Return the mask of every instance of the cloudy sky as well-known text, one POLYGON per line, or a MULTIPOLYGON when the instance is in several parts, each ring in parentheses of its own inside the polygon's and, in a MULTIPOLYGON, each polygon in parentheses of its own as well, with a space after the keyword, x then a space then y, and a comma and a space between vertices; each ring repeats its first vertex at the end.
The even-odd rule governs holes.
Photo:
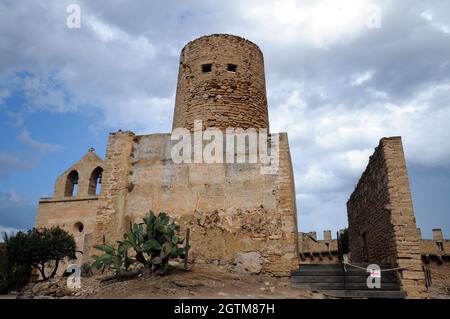
POLYGON ((54 179, 76 161, 92 146, 99 155, 104 156, 108 132, 120 129, 133 131, 139 134, 171 131, 179 52, 185 43, 199 36, 214 33, 231 33, 247 38, 259 45, 265 57, 271 131, 288 132, 294 165, 300 231, 331 229, 335 231, 347 225, 345 204, 380 137, 401 135, 404 143, 417 222, 426 238, 431 235, 431 228, 441 227, 446 237, 450 235, 450 2, 413 0, 375 1, 342 0, 338 1, 288 1, 237 0, 217 1, 127 1, 123 0, 93 1, 33 1, 1 0, 0 9, 0 231, 30 228, 33 224, 39 197, 52 196, 54 179), (81 28, 68 28, 66 9, 72 3, 81 7, 81 28))

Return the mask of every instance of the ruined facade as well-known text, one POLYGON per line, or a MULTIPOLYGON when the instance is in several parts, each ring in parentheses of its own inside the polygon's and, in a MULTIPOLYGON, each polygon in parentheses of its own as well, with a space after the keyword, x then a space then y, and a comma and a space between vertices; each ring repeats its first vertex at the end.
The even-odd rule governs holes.
MULTIPOLYGON (((433 229, 433 239, 426 239, 421 237, 420 244, 420 252, 425 276, 428 281, 426 286, 440 285, 438 284, 450 285, 450 239, 445 239, 441 229, 433 229)), ((299 245, 300 267, 304 264, 339 264, 338 239, 330 237, 332 231, 324 230, 324 239, 317 239, 316 232, 299 233, 299 245)), ((418 229, 419 235, 422 236, 420 229, 418 229)))
POLYGON ((402 142, 400 137, 382 138, 370 160, 347 204, 349 232, 349 242, 351 254, 351 261, 355 263, 373 263, 390 265, 399 269, 398 278, 403 289, 412 297, 420 296, 425 290, 425 279, 421 261, 420 246, 421 239, 417 229, 409 185, 406 163, 404 157, 402 142))
MULTIPOLYGON (((180 224, 183 231, 189 226, 191 235, 189 262, 208 263, 226 266, 232 265, 237 256, 247 253, 257 256, 261 265, 261 271, 285 276, 298 266, 298 249, 296 211, 293 174, 287 133, 269 134, 267 141, 270 147, 276 137, 278 144, 278 169, 276 174, 261 174, 262 163, 203 163, 174 163, 171 152, 176 141, 171 140, 171 133, 163 134, 137 135, 130 131, 110 133, 104 161, 100 159, 92 150, 57 179, 53 198, 40 199, 36 222, 37 226, 59 225, 75 235, 78 247, 83 253, 78 262, 87 262, 92 254, 97 253, 93 246, 104 242, 113 245, 121 238, 131 222, 140 222, 149 211, 166 212, 180 224), (74 185, 78 188, 76 197, 73 190, 74 185), (100 181, 101 193, 96 192, 100 181)), ((187 44, 181 52, 173 128, 184 128, 190 131, 194 130, 194 121, 201 120, 204 128, 216 127, 223 131, 229 127, 248 129, 269 129, 265 85, 263 55, 256 45, 247 40, 232 35, 212 35, 197 39, 187 44)))

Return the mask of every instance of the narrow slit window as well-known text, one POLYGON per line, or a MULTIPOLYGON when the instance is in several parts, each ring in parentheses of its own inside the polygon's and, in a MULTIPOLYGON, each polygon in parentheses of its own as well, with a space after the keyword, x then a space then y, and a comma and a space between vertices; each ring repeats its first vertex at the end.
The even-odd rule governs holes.
POLYGON ((202 72, 205 73, 210 73, 212 70, 212 64, 203 64, 202 67, 202 72))
POLYGON ((234 72, 232 73, 236 72, 237 68, 237 65, 233 64, 228 64, 227 70, 230 72, 234 72))
POLYGON ((443 251, 444 250, 443 245, 443 244, 444 243, 440 242, 435 243, 437 244, 438 251, 443 251))

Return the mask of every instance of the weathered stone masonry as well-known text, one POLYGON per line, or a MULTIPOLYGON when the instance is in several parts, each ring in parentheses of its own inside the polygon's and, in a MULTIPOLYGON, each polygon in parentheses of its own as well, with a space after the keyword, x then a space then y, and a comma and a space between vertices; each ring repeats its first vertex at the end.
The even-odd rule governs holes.
MULTIPOLYGON (((288 275, 290 271, 298 267, 298 243, 294 181, 287 133, 269 135, 279 138, 279 166, 277 174, 261 174, 261 163, 175 164, 170 157, 173 144, 169 134, 136 135, 130 131, 110 133, 105 158, 102 162, 102 186, 100 195, 91 196, 90 201, 81 201, 78 196, 63 196, 63 204, 57 206, 52 198, 48 204, 41 201, 37 218, 39 226, 52 224, 69 225, 68 230, 74 233, 73 225, 79 223, 84 214, 89 214, 89 223, 77 244, 89 251, 79 260, 88 261, 91 254, 98 253, 92 246, 105 242, 113 245, 120 239, 131 222, 139 222, 150 209, 156 212, 165 211, 180 223, 183 230, 188 226, 191 230, 191 243, 190 262, 233 266, 233 262, 243 256, 251 256, 259 262, 261 271, 281 275, 288 275)), ((224 131, 227 127, 244 128, 269 128, 263 58, 262 53, 256 45, 247 40, 232 35, 213 35, 195 40, 186 45, 181 54, 173 127, 182 127, 192 131, 194 120, 201 120, 204 127, 216 127, 224 131)), ((60 178, 64 182, 72 180, 64 173, 60 178)), ((80 177, 79 184, 80 190, 86 186, 80 177)), ((57 183, 55 198, 62 186, 57 183)))
POLYGON ((412 297, 420 295, 425 289, 425 284, 420 253, 420 236, 417 230, 410 191, 406 165, 403 150, 401 137, 382 138, 380 143, 372 156, 354 191, 347 202, 351 258, 351 262, 389 264, 395 267, 403 268, 398 274, 403 289, 412 297))
POLYGON ((192 130, 194 120, 202 120, 204 127, 216 127, 222 129, 229 127, 244 128, 269 128, 266 93, 263 55, 257 45, 239 37, 228 35, 212 35, 199 38, 190 42, 184 47, 181 54, 174 116, 173 121, 173 129, 179 127, 185 127, 192 130), (203 67, 210 65, 210 71, 204 72, 203 67), (228 70, 230 65, 237 66, 233 71, 228 70))
POLYGON ((92 243, 92 235, 96 226, 96 219, 99 202, 99 195, 95 193, 95 187, 90 186, 96 185, 98 176, 94 174, 100 169, 101 171, 104 164, 103 160, 94 153, 93 149, 90 149, 86 155, 57 178, 53 197, 49 198, 41 198, 39 202, 39 209, 36 218, 36 227, 40 227, 45 226, 49 227, 58 225, 74 235, 78 249, 84 254, 77 254, 79 264, 88 255, 90 246, 92 243), (75 172, 77 177, 76 185, 78 186, 77 194, 74 194, 73 185, 68 183, 75 172))
POLYGON ((213 263, 224 265, 231 264, 237 253, 256 252, 261 255, 262 271, 284 276, 298 265, 297 244, 297 227, 294 189, 287 134, 280 134, 280 162, 279 173, 275 175, 260 174, 260 164, 174 164, 170 157, 171 145, 170 134, 158 134, 135 136, 130 132, 121 132, 110 135, 108 146, 108 154, 113 154, 105 159, 104 187, 97 216, 97 242, 101 242, 105 237, 106 242, 111 243, 120 238, 130 222, 138 222, 150 209, 156 212, 164 211, 178 220, 184 228, 190 227, 192 244, 191 261, 213 263))

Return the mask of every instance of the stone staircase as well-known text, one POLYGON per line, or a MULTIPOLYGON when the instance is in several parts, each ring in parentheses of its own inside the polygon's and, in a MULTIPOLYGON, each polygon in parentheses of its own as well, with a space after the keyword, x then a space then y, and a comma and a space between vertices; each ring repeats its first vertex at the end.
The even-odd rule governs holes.
MULTIPOLYGON (((405 298, 405 293, 399 289, 400 287, 393 271, 383 272, 382 273, 380 290, 376 288, 372 289, 368 288, 366 283, 369 273, 365 269, 361 269, 349 266, 347 268, 347 272, 344 271, 343 264, 301 264, 299 269, 291 272, 291 287, 307 289, 313 291, 319 291, 331 297, 346 298, 405 298)), ((381 269, 386 269, 391 268, 389 265, 380 265, 381 269)), ((357 266, 367 268, 367 264, 357 264, 357 266)))

